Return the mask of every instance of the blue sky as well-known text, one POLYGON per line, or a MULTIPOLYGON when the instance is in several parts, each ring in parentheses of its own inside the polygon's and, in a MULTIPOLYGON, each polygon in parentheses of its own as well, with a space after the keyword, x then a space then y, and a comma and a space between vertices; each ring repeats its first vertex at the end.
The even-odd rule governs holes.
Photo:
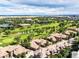
POLYGON ((79 14, 79 0, 0 0, 0 15, 68 15, 79 14))

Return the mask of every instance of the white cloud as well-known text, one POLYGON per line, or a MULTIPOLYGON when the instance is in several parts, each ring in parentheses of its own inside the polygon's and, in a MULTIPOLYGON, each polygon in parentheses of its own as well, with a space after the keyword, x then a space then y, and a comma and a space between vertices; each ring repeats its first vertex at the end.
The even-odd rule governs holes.
MULTIPOLYGON (((13 6, 11 7, 0 6, 0 15, 8 15, 6 14, 14 15, 18 14, 18 15, 22 14, 21 15, 25 14, 23 15, 58 15, 71 14, 79 14, 79 0, 0 0, 0 4, 11 5, 13 6), (41 4, 39 3, 43 4, 57 4, 62 5, 63 4, 68 6, 65 7, 59 7, 55 8, 53 7, 49 8, 44 6, 45 7, 34 6, 26 4, 28 3, 34 3, 41 4), (22 3, 27 3, 25 4, 20 4, 22 3)), ((53 6, 54 5, 52 5, 52 6, 53 6)))
POLYGON ((27 15, 35 15, 33 14, 37 15, 35 14, 40 15, 38 14, 45 15, 57 15, 61 13, 63 13, 59 11, 64 8, 54 8, 56 9, 52 8, 48 9, 50 8, 40 7, 27 6, 20 6, 22 7, 17 6, 19 7, 11 7, 7 8, 3 9, 5 8, 0 8, 0 12, 2 12, 0 14, 4 14, 8 13, 13 14, 23 14, 23 13, 27 15))
POLYGON ((52 3, 50 4, 54 3, 59 4, 60 3, 64 4, 65 3, 76 3, 74 4, 79 3, 79 0, 6 0, 8 1, 16 3, 41 3, 39 2, 44 3, 48 3, 46 4, 52 3))

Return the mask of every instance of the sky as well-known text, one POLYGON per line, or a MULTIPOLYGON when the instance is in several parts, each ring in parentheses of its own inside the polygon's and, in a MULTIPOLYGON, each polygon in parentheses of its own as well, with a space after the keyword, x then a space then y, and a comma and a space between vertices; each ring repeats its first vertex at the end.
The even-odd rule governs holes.
POLYGON ((0 0, 0 15, 79 15, 79 0, 0 0))

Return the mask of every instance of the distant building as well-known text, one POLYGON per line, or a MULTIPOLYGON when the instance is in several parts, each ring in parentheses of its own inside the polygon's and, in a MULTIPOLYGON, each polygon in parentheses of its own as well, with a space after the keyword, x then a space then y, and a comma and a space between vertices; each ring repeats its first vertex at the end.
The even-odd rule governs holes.
POLYGON ((33 21, 32 20, 30 17, 29 19, 25 19, 25 20, 29 21, 33 21))
POLYGON ((0 28, 8 28, 13 27, 13 25, 8 23, 5 24, 5 23, 1 24, 0 23, 0 28))
POLYGON ((18 25, 23 27, 28 26, 30 26, 30 24, 18 24, 18 25))

